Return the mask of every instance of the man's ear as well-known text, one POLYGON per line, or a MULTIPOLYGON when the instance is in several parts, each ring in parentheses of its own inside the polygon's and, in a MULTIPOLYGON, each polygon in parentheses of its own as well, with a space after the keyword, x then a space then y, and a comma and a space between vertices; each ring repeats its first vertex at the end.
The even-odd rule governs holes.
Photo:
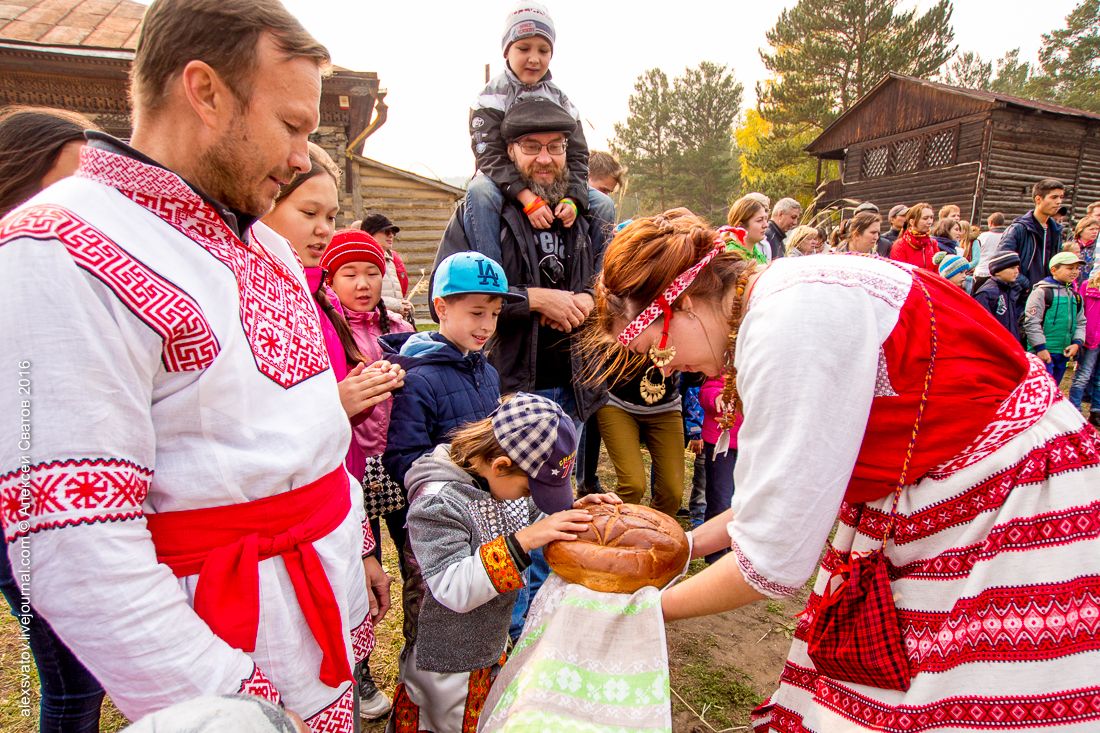
POLYGON ((513 462, 508 456, 500 456, 491 461, 490 468, 493 475, 500 477, 510 475, 513 471, 513 462))
POLYGON ((506 148, 507 154, 510 160, 514 163, 515 161, 515 157, 512 148, 512 144, 508 143, 506 148))
POLYGON ((221 129, 227 116, 239 114, 239 103, 228 86, 215 70, 205 62, 198 60, 189 61, 180 73, 180 81, 186 101, 205 127, 213 129, 221 129))
POLYGON ((447 305, 446 300, 442 297, 438 296, 433 299, 433 306, 439 319, 443 319, 447 317, 447 305))

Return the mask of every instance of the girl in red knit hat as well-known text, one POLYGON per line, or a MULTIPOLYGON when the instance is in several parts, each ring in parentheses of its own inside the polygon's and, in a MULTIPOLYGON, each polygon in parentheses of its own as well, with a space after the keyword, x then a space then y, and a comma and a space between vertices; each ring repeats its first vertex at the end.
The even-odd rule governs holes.
MULTIPOLYGON (((384 250, 368 233, 358 230, 337 231, 319 261, 326 279, 342 305, 355 342, 368 364, 382 358, 382 350, 377 338, 386 333, 411 332, 414 328, 397 314, 388 311, 381 296, 386 263, 384 250)), ((380 517, 385 519, 389 533, 397 551, 402 578, 406 575, 404 556, 406 503, 403 490, 385 471, 380 460, 386 446, 392 400, 388 399, 376 405, 368 417, 353 428, 354 439, 366 456, 364 475, 358 477, 364 485, 364 496, 372 532, 376 538, 380 538, 380 517)), ((360 714, 368 718, 376 718, 389 712, 390 702, 374 683, 366 660, 359 671, 360 714)), ((376 543, 374 554, 381 560, 380 543, 376 543)))

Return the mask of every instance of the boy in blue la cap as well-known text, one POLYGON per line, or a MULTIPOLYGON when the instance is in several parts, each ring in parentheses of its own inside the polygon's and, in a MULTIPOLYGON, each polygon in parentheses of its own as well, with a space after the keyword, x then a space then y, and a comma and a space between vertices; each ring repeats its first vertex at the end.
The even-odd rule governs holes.
POLYGON ((493 335, 504 301, 522 301, 524 296, 509 292, 509 285, 502 267, 491 259, 477 252, 460 252, 439 262, 434 275, 432 299, 440 323, 438 332, 387 335, 381 339, 386 359, 402 365, 406 372, 405 386, 395 393, 383 465, 394 479, 404 486, 405 474, 413 462, 443 442, 454 429, 464 424, 485 418, 496 409, 500 395, 500 379, 496 370, 484 357, 482 350, 493 335))

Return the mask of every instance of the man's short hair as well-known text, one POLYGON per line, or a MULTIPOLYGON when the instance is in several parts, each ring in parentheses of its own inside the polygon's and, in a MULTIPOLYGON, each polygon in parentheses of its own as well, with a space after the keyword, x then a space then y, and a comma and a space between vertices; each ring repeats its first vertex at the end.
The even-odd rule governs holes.
POLYGON ((1086 215, 1090 216, 1095 215, 1094 212, 1095 210, 1100 209, 1100 201, 1096 201, 1086 206, 1086 215))
POLYGON ((1002 212, 993 212, 988 218, 987 223, 990 228, 1003 226, 1005 222, 1005 218, 1002 212))
POLYGON ((610 178, 620 187, 623 183, 622 179, 624 174, 624 170, 622 166, 610 153, 602 151, 591 151, 588 162, 589 172, 589 178, 594 179, 610 178))
POLYGON ((946 204, 938 211, 938 219, 940 220, 948 218, 953 212, 962 214, 959 206, 954 204, 946 204))
POLYGON ((776 202, 772 210, 772 215, 780 215, 797 210, 801 212, 802 206, 797 200, 787 197, 789 198, 783 198, 776 202))
POLYGON ((1051 178, 1046 178, 1035 183, 1032 188, 1032 197, 1044 198, 1053 191, 1060 190, 1065 191, 1065 185, 1059 180, 1051 178))
POLYGON ((192 60, 200 60, 212 66, 244 106, 251 98, 258 40, 266 33, 271 34, 276 45, 289 58, 307 58, 315 60, 320 67, 327 67, 331 60, 328 50, 311 36, 294 16, 289 13, 278 0, 154 0, 145 14, 131 71, 131 95, 134 103, 155 111, 163 103, 169 82, 192 60))

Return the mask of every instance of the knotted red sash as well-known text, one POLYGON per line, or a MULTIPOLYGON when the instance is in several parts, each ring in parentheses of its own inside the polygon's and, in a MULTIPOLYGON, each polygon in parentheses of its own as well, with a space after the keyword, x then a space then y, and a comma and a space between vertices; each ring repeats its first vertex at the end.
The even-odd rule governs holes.
POLYGON ((145 515, 160 562, 170 567, 177 577, 198 575, 193 608, 219 638, 247 653, 255 650, 260 607, 258 562, 278 556, 282 558, 306 622, 322 652, 319 680, 334 688, 352 677, 343 636, 340 610, 324 568, 312 544, 340 526, 350 509, 350 491, 346 472, 342 465, 316 481, 282 494, 241 504, 145 515))

